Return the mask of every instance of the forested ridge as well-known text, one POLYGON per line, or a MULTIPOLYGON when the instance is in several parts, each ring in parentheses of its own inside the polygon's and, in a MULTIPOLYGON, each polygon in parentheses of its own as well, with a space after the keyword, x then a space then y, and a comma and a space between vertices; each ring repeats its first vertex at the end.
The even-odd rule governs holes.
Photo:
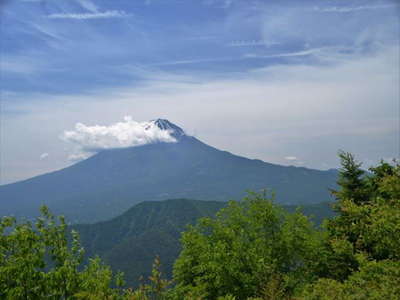
POLYGON ((122 273, 115 273, 98 258, 92 258, 83 266, 84 250, 75 231, 70 235, 70 230, 63 217, 54 217, 46 207, 42 208, 42 215, 33 222, 18 223, 13 217, 1 218, 0 263, 0 298, 13 299, 209 299, 400 299, 400 164, 383 162, 365 172, 351 154, 340 153, 342 168, 339 173, 338 190, 331 191, 336 199, 334 207, 337 215, 325 221, 321 227, 316 226, 299 210, 289 212, 276 204, 269 193, 251 193, 240 201, 232 201, 216 213, 202 218, 194 225, 189 226, 181 236, 181 252, 174 264, 172 280, 167 280, 162 271, 162 260, 156 257, 148 280, 136 289, 126 288, 122 273))
MULTIPOLYGON (((115 271, 120 270, 125 273, 126 285, 135 287, 139 286, 139 277, 147 278, 150 274, 154 258, 157 254, 162 262, 161 269, 167 279, 172 279, 172 267, 181 250, 180 243, 180 236, 189 224, 194 225, 199 218, 213 216, 221 209, 227 206, 227 202, 184 199, 172 199, 161 201, 146 201, 136 205, 121 215, 108 221, 91 224, 74 225, 71 227, 79 233, 81 244, 85 249, 85 261, 96 254, 115 271)), ((317 226, 321 224, 322 220, 334 215, 330 202, 329 203, 309 204, 302 206, 301 210, 306 216, 310 216, 317 226)), ((292 212, 296 210, 297 206, 282 206, 286 210, 292 212)))

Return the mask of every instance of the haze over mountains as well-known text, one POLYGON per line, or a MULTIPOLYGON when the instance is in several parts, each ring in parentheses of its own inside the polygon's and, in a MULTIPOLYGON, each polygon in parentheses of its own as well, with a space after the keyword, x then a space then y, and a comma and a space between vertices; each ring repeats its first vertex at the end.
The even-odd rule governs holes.
POLYGON ((271 189, 276 193, 277 202, 292 205, 323 202, 331 200, 328 188, 334 188, 337 175, 336 171, 322 171, 299 167, 283 166, 267 163, 260 160, 249 159, 216 149, 185 133, 181 128, 167 120, 158 119, 152 122, 159 128, 168 132, 175 142, 156 142, 134 147, 103 150, 89 158, 64 169, 11 184, 0 186, 0 215, 12 215, 30 218, 38 215, 40 205, 45 204, 56 214, 64 214, 70 222, 89 223, 109 219, 120 214, 137 203, 145 201, 181 198, 224 201, 241 198, 247 190, 271 189))

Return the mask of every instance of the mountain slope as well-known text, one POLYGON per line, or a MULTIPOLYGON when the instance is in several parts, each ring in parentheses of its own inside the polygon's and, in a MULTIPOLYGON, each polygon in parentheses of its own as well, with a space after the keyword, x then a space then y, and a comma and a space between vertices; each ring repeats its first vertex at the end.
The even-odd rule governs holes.
POLYGON ((92 222, 109 219, 121 213, 139 201, 148 200, 162 200, 172 198, 188 198, 223 201, 241 198, 247 189, 258 190, 267 188, 276 191, 278 203, 295 204, 316 203, 330 200, 328 188, 334 188, 337 175, 336 172, 314 170, 305 168, 281 166, 237 156, 225 151, 219 150, 203 143, 194 137, 188 136, 177 126, 165 120, 157 121, 159 127, 165 126, 178 141, 174 143, 156 143, 135 147, 102 151, 91 157, 67 168, 12 184, 0 186, 0 215, 13 214, 17 216, 33 217, 37 215, 39 205, 46 203, 55 214, 65 214, 71 222, 92 222))
MULTIPOLYGON (((194 224, 200 217, 211 216, 226 205, 226 202, 192 200, 184 199, 174 199, 172 200, 143 202, 134 206, 123 214, 111 220, 94 224, 78 225, 72 227, 80 233, 82 245, 85 249, 87 257, 100 256, 116 271, 120 270, 125 273, 128 284, 137 286, 139 277, 147 278, 150 274, 152 263, 156 255, 160 256, 163 273, 170 277, 173 264, 180 251, 179 237, 188 224, 194 224)), ((328 203, 323 203, 304 206, 302 210, 304 214, 316 216, 312 219, 318 224, 325 218, 333 216, 333 212, 328 203)), ((284 206, 289 211, 294 211, 296 207, 292 206, 284 206)))

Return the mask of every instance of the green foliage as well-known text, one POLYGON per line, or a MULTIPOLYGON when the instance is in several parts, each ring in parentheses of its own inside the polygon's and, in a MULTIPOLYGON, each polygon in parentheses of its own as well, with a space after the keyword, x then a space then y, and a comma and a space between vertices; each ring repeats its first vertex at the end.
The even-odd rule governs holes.
POLYGON ((314 278, 315 269, 318 268, 317 259, 322 250, 320 235, 313 227, 307 218, 299 212, 290 215, 262 195, 252 193, 241 202, 230 202, 227 208, 222 209, 217 215, 215 219, 203 218, 196 226, 192 226, 182 237, 182 243, 183 249, 174 266, 174 278, 177 283, 175 290, 177 299, 182 299, 188 295, 194 295, 208 299, 217 299, 231 294, 240 299, 264 294, 267 285, 274 286, 274 293, 281 293, 290 294, 314 278))
MULTIPOLYGON (((72 231, 72 241, 67 239, 67 225, 63 217, 55 218, 46 207, 41 207, 41 216, 34 222, 17 223, 14 217, 5 217, 1 219, 0 226, 0 298, 5 299, 73 299, 77 298, 88 299, 93 295, 102 296, 95 299, 113 299, 119 295, 119 290, 109 288, 113 282, 113 277, 109 267, 102 265, 98 258, 91 260, 83 270, 79 270, 83 255, 83 250, 80 246, 77 233, 72 231)), ((116 278, 120 281, 121 274, 116 278)))
POLYGON ((400 299, 400 262, 388 260, 376 261, 370 261, 366 260, 360 263, 360 270, 352 273, 346 281, 342 282, 326 278, 320 279, 313 284, 309 286, 304 290, 303 295, 304 299, 311 300, 327 300, 340 299, 347 300, 370 299, 380 300, 383 299, 400 299))
POLYGON ((76 234, 73 232, 73 237, 72 248, 68 248, 68 242, 64 235, 66 227, 65 222, 63 218, 59 218, 60 225, 56 225, 56 221, 44 206, 41 210, 42 217, 38 219, 34 226, 29 222, 22 224, 17 224, 15 218, 3 218, 1 222, 1 240, 0 289, 5 297, 20 299, 39 298, 48 295, 52 295, 66 298, 72 295, 76 289, 77 284, 77 269, 82 257, 82 251, 79 247, 76 234), (10 234, 4 234, 10 228, 14 228, 10 234))
POLYGON ((183 249, 174 266, 174 278, 176 282, 174 298, 179 299, 247 299, 291 299, 295 297, 299 299, 400 299, 400 167, 398 163, 391 164, 383 162, 366 172, 360 169, 361 165, 349 153, 340 153, 342 165, 338 182, 339 189, 333 192, 337 199, 335 209, 339 215, 325 222, 324 231, 316 231, 299 211, 293 214, 288 214, 260 195, 252 194, 241 202, 232 202, 218 213, 216 219, 205 218, 182 235, 183 249))
POLYGON ((367 201, 369 195, 365 188, 365 182, 364 177, 365 173, 361 168, 360 170, 361 163, 357 162, 352 154, 341 151, 340 150, 339 155, 341 162, 342 168, 340 169, 338 183, 341 188, 337 191, 333 191, 333 193, 337 199, 352 199, 355 203, 360 204, 367 201))
POLYGON ((331 240, 341 239, 351 244, 354 253, 363 252, 372 259, 400 259, 400 164, 391 165, 382 161, 379 166, 370 169, 371 175, 358 179, 357 184, 351 186, 357 191, 354 193, 348 189, 349 185, 344 178, 350 178, 352 173, 361 174, 355 167, 353 163, 352 156, 347 155, 342 158, 344 169, 341 173, 341 177, 339 181, 341 188, 336 194, 338 197, 338 203, 336 207, 340 215, 328 221, 327 227, 331 240), (363 195, 363 201, 360 201, 359 194, 363 195))
POLYGON ((339 180, 340 190, 334 193, 338 198, 336 209, 340 212, 338 216, 326 222, 326 243, 331 252, 324 263, 328 272, 313 284, 308 286, 303 293, 305 299, 400 299, 400 166, 396 161, 392 164, 382 162, 377 166, 369 169, 371 173, 366 175, 359 169, 360 164, 355 163, 353 156, 349 154, 341 154, 343 168, 341 171, 339 180))
POLYGON ((142 297, 147 300, 163 300, 168 299, 168 291, 167 287, 171 284, 171 282, 163 278, 161 270, 161 263, 158 255, 154 260, 152 269, 151 274, 148 279, 150 283, 144 284, 139 287, 138 291, 140 291, 142 297))
MULTIPOLYGON (((338 183, 340 188, 335 192, 337 216, 326 221, 322 229, 317 229, 299 209, 291 213, 275 205, 272 199, 267 199, 264 194, 251 193, 240 202, 231 202, 217 213, 215 218, 205 217, 181 235, 182 251, 174 266, 174 285, 164 278, 164 272, 158 255, 154 260, 152 270, 147 280, 136 290, 122 288, 125 284, 122 272, 113 275, 110 267, 102 263, 99 257, 89 258, 86 265, 82 265, 84 253, 79 241, 78 234, 73 230, 69 236, 66 223, 63 217, 55 218, 44 206, 35 222, 18 223, 14 217, 3 217, 0 222, 0 299, 56 299, 159 300, 196 300, 207 299, 226 300, 319 299, 323 300, 390 299, 400 299, 400 165, 382 162, 367 173, 360 169, 360 165, 350 153, 340 153, 342 167, 338 183)), ((155 237, 175 237, 187 223, 191 223, 198 215, 211 215, 220 204, 181 200, 167 202, 162 210, 151 207, 147 219, 143 217, 149 209, 145 204, 138 210, 133 209, 121 217, 110 220, 111 228, 106 221, 96 226, 103 235, 93 235, 93 239, 103 241, 99 248, 107 250, 107 243, 125 243, 127 248, 134 241, 140 241, 143 226, 151 226, 151 242, 161 241, 155 237), (121 230, 125 226, 137 229, 134 238, 121 230), (176 202, 181 210, 177 213, 176 202)), ((83 230, 89 238, 93 232, 89 225, 75 227, 83 230)), ((326 211, 323 206, 315 206, 310 211, 326 211)), ((161 242, 160 247, 171 245, 161 242)), ((128 258, 121 255, 121 260, 128 258)))
MULTIPOLYGON (((111 220, 94 224, 75 225, 70 227, 79 232, 81 243, 85 250, 85 259, 98 255, 110 266, 113 271, 122 270, 125 275, 126 285, 135 288, 140 286, 139 277, 144 277, 147 284, 147 279, 151 274, 152 265, 154 258, 157 254, 162 262, 161 270, 166 278, 172 279, 172 267, 181 250, 179 238, 182 232, 186 230, 188 224, 195 224, 200 217, 214 217, 219 210, 227 206, 226 202, 196 200, 186 199, 172 199, 163 201, 147 201, 136 205, 120 216, 111 220)), ((308 216, 312 216, 317 226, 325 219, 334 215, 329 203, 321 203, 302 206, 302 212, 308 216)), ((296 212, 296 206, 282 206, 286 211, 296 212)))
POLYGON ((120 216, 111 220, 94 224, 76 225, 71 227, 79 233, 81 242, 85 249, 85 259, 98 254, 114 271, 121 270, 125 275, 126 285, 135 288, 140 286, 140 277, 144 278, 144 283, 149 283, 147 279, 151 274, 154 257, 158 256, 162 262, 161 270, 165 277, 171 279, 172 275, 172 266, 180 251, 180 245, 179 240, 181 232, 185 230, 187 224, 194 224, 198 218, 205 216, 213 216, 220 208, 224 207, 226 203, 214 201, 205 201, 185 199, 173 199, 162 201, 147 201, 136 205, 120 216))

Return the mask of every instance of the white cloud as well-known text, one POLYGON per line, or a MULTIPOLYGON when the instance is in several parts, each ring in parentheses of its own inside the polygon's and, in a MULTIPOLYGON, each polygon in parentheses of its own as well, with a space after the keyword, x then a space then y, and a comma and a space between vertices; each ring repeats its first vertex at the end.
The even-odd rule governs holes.
POLYGON ((68 156, 68 160, 72 162, 76 162, 87 159, 88 158, 95 153, 89 152, 78 152, 73 154, 72 154, 68 156))
POLYGON ((126 17, 129 15, 123 11, 115 10, 111 10, 109 11, 102 12, 88 13, 66 13, 54 14, 48 15, 48 18, 53 19, 74 19, 81 20, 96 19, 115 18, 119 18, 126 17))
POLYGON ((154 121, 144 122, 139 122, 132 120, 131 116, 125 116, 123 122, 119 122, 106 126, 97 125, 91 126, 87 126, 81 123, 77 123, 75 126, 75 130, 69 131, 64 131, 61 138, 65 141, 75 144, 77 152, 70 156, 70 159, 77 160, 86 158, 92 153, 105 149, 123 148, 137 146, 159 142, 168 142, 166 143, 176 142, 176 140, 171 134, 170 130, 162 130, 156 125, 154 121))
MULTIPOLYGON (((17 112, 12 115, 4 114, 4 131, 3 156, 4 174, 11 174, 17 161, 35 161, 38 157, 31 157, 31 151, 23 150, 37 142, 35 132, 40 131, 47 148, 51 146, 52 157, 59 155, 59 161, 67 165, 65 152, 72 153, 74 144, 77 148, 76 156, 82 148, 80 141, 69 144, 53 140, 55 136, 67 128, 71 128, 78 122, 86 124, 113 124, 117 117, 132 111, 141 119, 166 118, 175 123, 180 124, 191 132, 195 131, 199 139, 217 148, 252 158, 257 158, 274 163, 286 163, 300 165, 299 160, 304 161, 307 167, 324 168, 338 167, 337 150, 342 149, 352 152, 360 157, 378 161, 383 157, 396 157, 399 152, 398 106, 399 92, 398 88, 399 76, 399 47, 382 48, 374 54, 352 54, 342 57, 340 53, 330 55, 328 61, 314 65, 295 64, 291 65, 278 65, 255 70, 227 78, 206 78, 173 73, 147 73, 145 84, 92 91, 92 93, 76 95, 29 95, 30 103, 19 101, 28 96, 10 95, 4 106, 5 111, 17 112), (295 163, 284 159, 285 154, 300 158, 295 163), (21 147, 21 141, 27 146, 21 147), (331 57, 335 58, 332 64, 331 57)), ((18 166, 20 180, 32 174, 28 165, 18 166)), ((95 136, 75 130, 78 136, 95 136)), ((16 174, 11 180, 18 179, 16 174)), ((34 169, 39 170, 40 164, 34 169)))
POLYGON ((93 13, 97 13, 98 12, 98 8, 92 1, 88 0, 77 0, 78 3, 84 8, 89 11, 93 13))
POLYGON ((181 60, 169 61, 152 64, 154 66, 163 66, 178 65, 197 64, 212 62, 220 62, 237 60, 234 58, 224 57, 222 58, 215 58, 199 59, 181 60))
POLYGON ((271 41, 259 40, 238 40, 236 41, 232 41, 229 45, 229 46, 234 47, 245 47, 264 46, 269 47, 274 45, 278 45, 279 43, 271 41))
POLYGON ((244 57, 247 58, 271 58, 290 57, 294 57, 303 56, 314 55, 314 56, 319 58, 323 58, 324 54, 326 56, 330 53, 332 57, 332 54, 337 55, 337 50, 341 50, 337 47, 325 47, 321 48, 313 48, 301 51, 290 52, 278 53, 269 55, 251 54, 245 54, 244 57))
MULTIPOLYGON (((368 50, 372 45, 386 43, 391 43, 398 40, 398 5, 389 3, 389 4, 370 6, 318 6, 314 7, 300 6, 293 6, 289 8, 285 6, 277 6, 272 9, 267 5, 261 10, 263 17, 259 22, 261 23, 260 28, 261 40, 272 41, 287 45, 302 43, 311 45, 309 47, 317 47, 333 45, 342 46, 361 46, 368 50), (353 11, 361 13, 349 19, 348 13, 353 11), (359 38, 364 38, 364 41, 360 41, 359 38)), ((232 24, 240 24, 240 19, 244 17, 240 15, 231 21, 232 24)))
POLYGON ((396 5, 392 5, 389 4, 385 5, 372 5, 358 6, 348 7, 344 6, 340 7, 332 6, 334 7, 324 7, 326 8, 314 7, 315 12, 316 11, 326 12, 339 13, 349 13, 359 11, 367 10, 386 9, 397 7, 396 5))
POLYGON ((297 157, 293 156, 286 156, 285 159, 288 160, 293 161, 297 160, 297 157))
POLYGON ((49 155, 48 153, 42 153, 40 156, 40 160, 46 159, 49 155))
POLYGON ((214 5, 218 7, 225 8, 225 9, 230 8, 233 4, 235 0, 204 0, 203 3, 203 4, 208 5, 214 5))

